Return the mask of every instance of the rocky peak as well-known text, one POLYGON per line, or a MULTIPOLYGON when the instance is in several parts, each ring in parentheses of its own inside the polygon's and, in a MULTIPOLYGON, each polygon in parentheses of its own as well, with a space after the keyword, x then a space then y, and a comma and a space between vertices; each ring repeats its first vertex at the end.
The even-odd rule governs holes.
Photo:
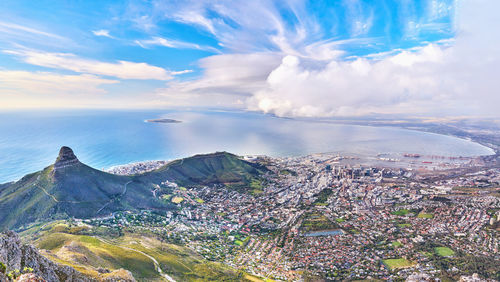
POLYGON ((64 146, 60 149, 58 156, 54 165, 55 168, 58 169, 79 163, 78 159, 71 148, 64 146))

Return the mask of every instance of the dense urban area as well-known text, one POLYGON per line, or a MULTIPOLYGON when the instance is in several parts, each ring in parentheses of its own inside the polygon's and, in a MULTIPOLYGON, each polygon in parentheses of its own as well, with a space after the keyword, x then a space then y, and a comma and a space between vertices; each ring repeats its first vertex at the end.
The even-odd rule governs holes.
MULTIPOLYGON (((152 232, 164 241, 185 246, 211 261, 217 261, 259 277, 276 280, 312 280, 321 279, 346 280, 374 279, 420 281, 433 279, 472 281, 500 279, 499 231, 500 227, 500 169, 496 167, 496 157, 456 158, 407 154, 396 156, 379 155, 372 158, 331 154, 319 154, 304 157, 284 158, 272 158, 263 156, 245 157, 248 161, 264 165, 269 170, 261 181, 253 181, 248 189, 218 185, 210 186, 182 187, 166 180, 153 191, 154 196, 177 206, 174 210, 164 213, 151 211, 114 213, 108 216, 85 220, 79 223, 99 227, 105 227, 122 232, 152 232)), ((137 165, 119 167, 115 172, 120 174, 135 173, 141 170, 137 165)), ((154 169, 154 163, 150 163, 142 169, 154 169)))

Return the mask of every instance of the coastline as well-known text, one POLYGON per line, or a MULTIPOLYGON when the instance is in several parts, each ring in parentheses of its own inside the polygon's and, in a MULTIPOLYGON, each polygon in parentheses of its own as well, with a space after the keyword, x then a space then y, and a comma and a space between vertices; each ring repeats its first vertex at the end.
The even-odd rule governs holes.
POLYGON ((251 115, 249 122, 240 123, 241 116, 214 114, 209 115, 172 112, 104 112, 83 117, 88 112, 84 111, 69 120, 60 118, 62 114, 33 114, 2 125, 5 133, 0 152, 4 156, 0 176, 0 183, 18 180, 26 174, 42 169, 52 162, 53 148, 57 148, 61 145, 71 145, 81 155, 83 160, 94 167, 109 169, 113 166, 127 165, 145 160, 167 160, 179 158, 199 153, 207 153, 224 149, 241 155, 248 154, 260 154, 272 156, 298 156, 324 152, 357 152, 373 154, 391 152, 417 153, 431 155, 458 156, 485 156, 489 158, 499 152, 500 137, 490 140, 485 137, 499 135, 486 135, 479 131, 459 130, 441 130, 441 126, 418 123, 390 124, 386 121, 360 122, 352 123, 336 121, 336 124, 356 125, 351 129, 307 124, 315 122, 310 120, 296 123, 289 119, 285 122, 278 122, 276 117, 269 121, 260 114, 251 115), (144 124, 145 118, 161 116, 169 113, 171 118, 188 121, 180 125, 150 126, 144 124), (285 128, 279 132, 269 131, 268 123, 285 128), (42 146, 32 146, 31 141, 41 137, 45 142, 42 146), (101 130, 96 132, 95 128, 102 126, 103 117, 112 120, 101 130), (53 124, 50 128, 41 127, 37 121, 44 117, 44 124, 53 124), (393 128, 393 130, 373 130, 377 127, 393 128), (426 132, 436 136, 426 137, 426 132), (282 143, 283 138, 290 141, 282 143), (23 129, 18 132, 12 129, 23 129), (407 129, 400 132, 396 129, 407 129))
POLYGON ((121 175, 131 175, 143 173, 155 170, 160 168, 170 163, 172 161, 162 160, 151 160, 147 161, 134 162, 125 164, 117 165, 102 169, 104 172, 112 174, 121 175))

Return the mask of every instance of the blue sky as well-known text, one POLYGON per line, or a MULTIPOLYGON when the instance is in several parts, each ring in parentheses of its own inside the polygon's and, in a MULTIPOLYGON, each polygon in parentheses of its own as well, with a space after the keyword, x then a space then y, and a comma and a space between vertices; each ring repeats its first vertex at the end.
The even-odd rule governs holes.
MULTIPOLYGON (((0 95, 3 108, 85 107, 94 108, 203 107, 256 110, 283 115, 325 116, 342 115, 349 111, 363 113, 360 108, 373 112, 390 112, 407 111, 410 103, 416 102, 414 108, 422 110, 421 100, 428 100, 431 91, 434 99, 444 89, 428 89, 406 85, 403 78, 396 93, 367 96, 368 90, 358 89, 354 95, 358 99, 345 99, 350 83, 358 84, 365 72, 387 73, 385 79, 392 82, 400 73, 399 66, 417 63, 436 63, 436 55, 445 64, 452 64, 444 61, 461 32, 468 15, 462 16, 462 1, 456 0, 306 1, 300 0, 278 1, 35 1, 4 0, 0 4, 0 95), (302 90, 293 97, 281 92, 288 90, 281 83, 288 79, 305 83, 294 88, 302 90), (330 82, 329 75, 348 72, 355 68, 357 75, 330 82), (330 98, 341 102, 324 107, 322 101, 330 98), (376 101, 381 96, 380 101, 367 105, 359 101, 376 101), (389 61, 396 65, 386 66, 389 61)), ((384 81, 374 81, 367 84, 373 87, 384 81)), ((492 1, 478 0, 486 6, 492 1)))

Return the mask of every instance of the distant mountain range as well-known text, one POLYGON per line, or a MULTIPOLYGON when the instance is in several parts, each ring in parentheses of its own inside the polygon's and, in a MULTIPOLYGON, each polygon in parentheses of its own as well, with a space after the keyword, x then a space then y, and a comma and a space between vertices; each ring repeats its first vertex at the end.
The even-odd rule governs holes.
POLYGON ((69 147, 62 147, 54 164, 49 166, 42 170, 25 176, 19 181, 0 185, 0 230, 20 228, 24 225, 38 221, 46 221, 71 217, 78 218, 89 218, 109 214, 116 211, 149 209, 150 210, 168 210, 174 208, 173 204, 155 198, 152 192, 158 185, 167 180, 183 186, 189 186, 212 185, 216 184, 242 188, 249 187, 252 182, 268 170, 256 164, 245 161, 235 155, 225 152, 194 156, 172 162, 154 171, 131 176, 113 175, 90 167, 80 162, 69 147))

